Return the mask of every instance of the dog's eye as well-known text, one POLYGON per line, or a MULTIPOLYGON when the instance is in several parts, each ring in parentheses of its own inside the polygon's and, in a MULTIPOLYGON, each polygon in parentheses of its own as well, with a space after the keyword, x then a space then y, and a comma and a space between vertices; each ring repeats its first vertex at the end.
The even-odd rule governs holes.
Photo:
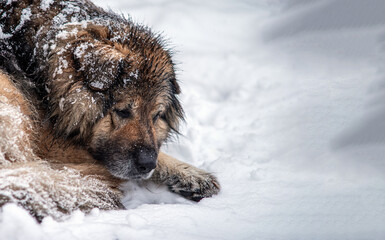
POLYGON ((128 118, 132 116, 132 114, 130 110, 126 109, 121 110, 115 109, 116 114, 120 117, 123 118, 128 118))
POLYGON ((153 118, 153 122, 155 123, 159 118, 161 116, 161 112, 158 112, 153 118))

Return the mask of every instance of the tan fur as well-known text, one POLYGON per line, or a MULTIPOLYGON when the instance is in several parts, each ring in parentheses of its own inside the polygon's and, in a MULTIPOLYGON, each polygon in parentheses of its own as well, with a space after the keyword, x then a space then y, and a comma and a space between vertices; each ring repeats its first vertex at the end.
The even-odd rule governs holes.
MULTIPOLYGON (((31 111, 31 107, 24 97, 12 82, 9 76, 1 71, 0 72, 0 87, 2 99, 0 99, 3 102, 5 102, 11 105, 16 107, 20 107, 21 112, 25 115, 28 116, 32 116, 33 112, 31 111)), ((27 130, 27 128, 24 129, 27 130)))
POLYGON ((26 160, 34 157, 33 151, 34 147, 32 143, 33 139, 33 122, 32 120, 34 112, 24 97, 16 87, 9 76, 0 70, 0 107, 1 111, 0 120, 0 133, 2 137, 0 147, 0 152, 5 155, 3 160, 0 159, 0 164, 7 164, 9 160, 11 162, 26 161, 26 160))

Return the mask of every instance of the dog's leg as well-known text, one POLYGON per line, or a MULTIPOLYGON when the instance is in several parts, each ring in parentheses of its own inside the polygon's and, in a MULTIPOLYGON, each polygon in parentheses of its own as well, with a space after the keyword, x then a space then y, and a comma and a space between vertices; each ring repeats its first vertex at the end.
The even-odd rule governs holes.
POLYGON ((179 194, 184 197, 191 200, 195 201, 199 201, 203 198, 212 196, 218 193, 220 189, 219 183, 215 176, 202 170, 195 167, 186 163, 180 161, 170 156, 160 152, 159 154, 157 166, 151 180, 163 183, 167 185, 172 192, 179 194))
MULTIPOLYGON (((111 187, 111 183, 105 179, 90 175, 86 176, 82 175, 82 167, 77 165, 73 169, 71 165, 51 165, 44 161, 34 161, 36 162, 16 163, 6 166, 0 167, 0 207, 8 203, 15 203, 27 210, 40 222, 44 217, 50 216, 57 220, 63 219, 68 214, 70 214, 76 210, 80 210, 86 213, 90 212, 94 208, 98 208, 102 210, 120 209, 124 208, 120 202, 121 194, 119 190, 111 187)), ((83 166, 83 168, 96 168, 92 166, 83 166)))

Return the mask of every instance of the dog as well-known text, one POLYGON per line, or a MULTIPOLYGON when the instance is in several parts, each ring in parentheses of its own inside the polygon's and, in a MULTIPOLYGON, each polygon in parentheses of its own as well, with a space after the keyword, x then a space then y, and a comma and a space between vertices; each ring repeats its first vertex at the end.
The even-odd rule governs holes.
POLYGON ((87 0, 56 1, 36 0, 0 1, 0 127, 2 132, 0 144, 0 206, 13 202, 25 208, 40 221, 47 215, 57 219, 78 209, 87 212, 96 207, 105 210, 122 208, 119 186, 124 180, 151 181, 167 185, 172 192, 194 201, 217 194, 220 189, 219 181, 211 174, 160 152, 160 147, 173 134, 177 134, 179 124, 183 119, 183 110, 177 96, 181 91, 177 81, 171 51, 166 48, 164 40, 148 28, 116 14, 102 9, 87 0))

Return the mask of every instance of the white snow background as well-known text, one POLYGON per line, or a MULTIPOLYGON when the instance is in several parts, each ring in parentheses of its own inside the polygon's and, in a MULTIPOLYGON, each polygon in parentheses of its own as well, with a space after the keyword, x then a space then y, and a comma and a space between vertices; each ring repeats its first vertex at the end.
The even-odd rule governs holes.
POLYGON ((95 210, 89 215, 77 212, 64 222, 57 222, 47 217, 40 226, 22 209, 13 205, 7 205, 0 214, 0 239, 250 239, 329 239, 385 239, 385 13, 385 2, 380 0, 185 0, 144 0, 108 1, 96 0, 97 4, 132 16, 134 20, 147 24, 167 37, 176 51, 175 58, 178 63, 178 74, 182 89, 181 99, 186 113, 187 121, 178 140, 165 147, 165 151, 180 159, 217 174, 223 189, 218 196, 195 203, 183 199, 158 186, 139 187, 132 183, 126 185, 127 195, 123 200, 128 210, 106 212, 95 210))

